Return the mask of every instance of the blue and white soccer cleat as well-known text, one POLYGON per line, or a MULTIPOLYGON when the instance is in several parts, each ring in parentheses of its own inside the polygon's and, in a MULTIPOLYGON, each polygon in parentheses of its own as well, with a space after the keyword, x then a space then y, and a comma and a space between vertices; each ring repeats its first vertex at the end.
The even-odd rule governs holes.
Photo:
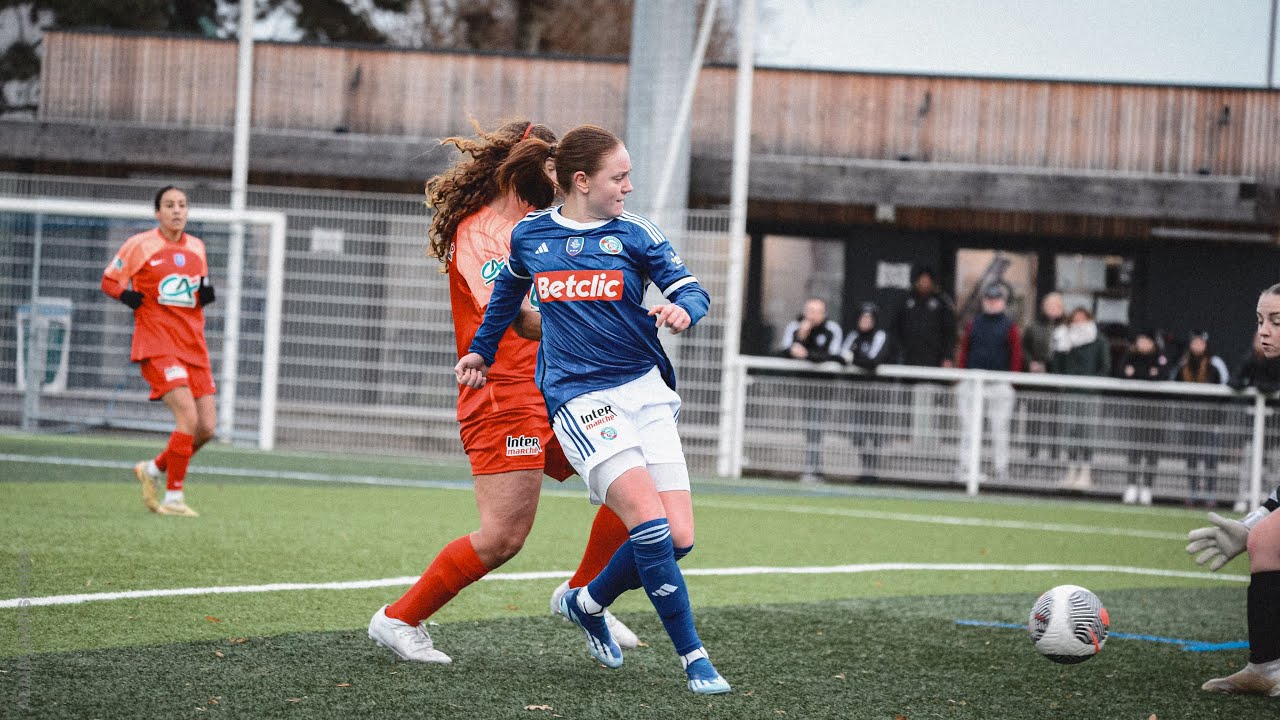
POLYGON ((615 670, 624 663, 621 649, 612 637, 603 615, 592 615, 580 610, 576 599, 582 588, 574 588, 565 593, 560 600, 560 613, 582 629, 587 637, 587 647, 592 657, 607 667, 615 670))
POLYGON ((718 672, 710 662, 704 647, 685 655, 681 659, 688 677, 688 686, 691 691, 698 694, 707 695, 727 693, 731 691, 731 686, 718 672))

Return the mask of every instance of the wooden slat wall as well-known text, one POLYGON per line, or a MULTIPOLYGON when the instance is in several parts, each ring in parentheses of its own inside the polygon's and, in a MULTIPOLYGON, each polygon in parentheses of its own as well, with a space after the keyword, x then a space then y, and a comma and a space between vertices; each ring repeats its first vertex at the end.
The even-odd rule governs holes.
MULTIPOLYGON (((1202 171, 1280 181, 1280 91, 792 71, 764 69, 756 71, 752 145, 755 152, 780 155, 890 159, 1076 169, 1188 174, 1202 171)), ((486 124, 525 115, 561 129, 588 122, 623 129, 627 65, 613 62, 260 43, 256 53, 253 123, 259 128, 370 133, 432 138, 469 131, 468 115, 486 124)), ((46 120, 107 120, 165 125, 229 127, 233 122, 235 42, 166 37, 53 32, 46 34, 40 117, 46 120)), ((694 154, 728 156, 732 145, 733 69, 708 67, 702 74, 692 121, 694 154)))

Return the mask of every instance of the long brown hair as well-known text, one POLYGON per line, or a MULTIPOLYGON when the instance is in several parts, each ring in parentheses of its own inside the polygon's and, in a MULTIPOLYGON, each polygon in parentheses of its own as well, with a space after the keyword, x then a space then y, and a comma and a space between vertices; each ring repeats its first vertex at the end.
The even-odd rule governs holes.
POLYGON ((539 185, 542 193, 558 189, 567 194, 571 191, 573 175, 580 170, 589 176, 601 169, 608 154, 622 143, 621 139, 609 131, 594 125, 581 125, 567 132, 558 144, 548 144, 535 140, 527 141, 513 151, 497 173, 501 181, 510 184, 520 192, 521 186, 514 181, 527 183, 526 192, 535 192, 539 185), (556 182, 540 171, 542 159, 553 157, 555 161, 556 182), (539 163, 537 173, 526 172, 520 175, 519 166, 530 167, 533 163, 525 159, 526 153, 539 163))
POLYGON ((555 186, 548 189, 525 181, 532 172, 541 173, 543 162, 556 141, 556 134, 548 127, 525 120, 509 122, 490 132, 485 131, 473 120, 476 137, 450 137, 441 141, 441 145, 454 145, 462 155, 450 168, 426 182, 426 204, 436 210, 429 229, 429 255, 441 260, 443 272, 447 272, 447 256, 460 222, 512 187, 526 203, 539 208, 549 205, 554 198, 555 186), (498 170, 522 144, 538 150, 520 153, 521 161, 515 168, 500 175, 498 170))

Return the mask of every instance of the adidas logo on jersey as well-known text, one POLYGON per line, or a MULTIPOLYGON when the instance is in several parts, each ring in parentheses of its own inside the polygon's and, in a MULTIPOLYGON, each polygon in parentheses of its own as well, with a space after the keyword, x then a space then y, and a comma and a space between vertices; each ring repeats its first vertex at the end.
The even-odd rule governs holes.
POLYGON ((535 250, 535 255, 543 254, 549 252, 548 245, 544 242, 535 250))

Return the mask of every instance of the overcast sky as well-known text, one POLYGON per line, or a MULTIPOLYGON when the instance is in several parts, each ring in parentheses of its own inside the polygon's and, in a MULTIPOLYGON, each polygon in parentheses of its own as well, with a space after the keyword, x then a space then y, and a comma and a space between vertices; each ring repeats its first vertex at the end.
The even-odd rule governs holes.
MULTIPOLYGON (((757 58, 761 65, 776 66, 924 73, 1220 85, 1265 86, 1272 0, 825 0, 757 0, 761 10, 757 58)), ((1280 86, 1279 56, 1272 77, 1273 86, 1280 86)))

